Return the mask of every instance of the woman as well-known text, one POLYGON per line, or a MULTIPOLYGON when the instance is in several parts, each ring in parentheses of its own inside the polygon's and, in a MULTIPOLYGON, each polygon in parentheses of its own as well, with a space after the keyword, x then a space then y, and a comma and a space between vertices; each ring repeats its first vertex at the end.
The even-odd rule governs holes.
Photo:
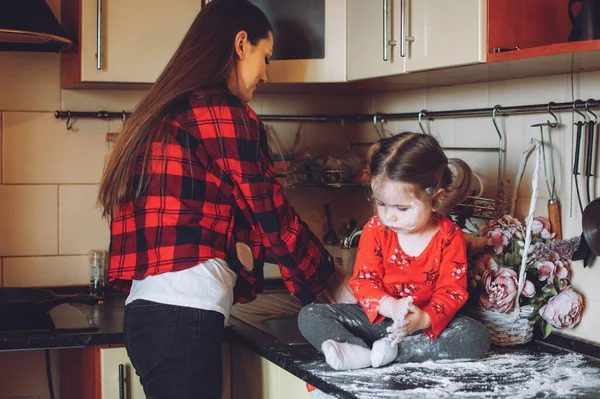
POLYGON ((124 336, 128 353, 148 398, 221 398, 221 335, 233 302, 250 302, 261 290, 263 260, 267 251, 278 261, 285 286, 304 304, 312 302, 324 291, 336 296, 333 259, 288 203, 274 175, 265 132, 255 113, 247 106, 258 84, 266 82, 266 67, 272 54, 273 40, 271 25, 263 13, 246 0, 215 0, 202 9, 165 69, 129 119, 107 163, 100 187, 99 202, 111 224, 109 283, 131 291, 126 301, 124 336))

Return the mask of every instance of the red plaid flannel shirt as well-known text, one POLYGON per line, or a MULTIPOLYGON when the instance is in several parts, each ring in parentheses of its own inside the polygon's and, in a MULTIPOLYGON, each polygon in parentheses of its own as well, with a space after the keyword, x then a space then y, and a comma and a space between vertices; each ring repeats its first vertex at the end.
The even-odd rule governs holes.
MULTIPOLYGON (((186 269, 211 258, 223 258, 239 276, 234 290, 236 302, 250 302, 262 289, 265 249, 278 261, 283 281, 289 290, 304 304, 312 302, 330 281, 334 271, 334 260, 286 200, 282 188, 275 178, 264 129, 256 114, 236 97, 220 89, 196 92, 183 102, 171 116, 164 119, 162 126, 169 132, 166 146, 158 142, 152 144, 149 184, 139 197, 125 204, 111 219, 110 263, 107 280, 116 287, 128 290, 132 279, 142 279, 147 276, 186 269), (250 245, 256 264, 251 272, 243 267, 237 258, 234 244, 240 241, 250 245)), ((136 169, 136 182, 142 167, 143 152, 140 152, 136 169)))

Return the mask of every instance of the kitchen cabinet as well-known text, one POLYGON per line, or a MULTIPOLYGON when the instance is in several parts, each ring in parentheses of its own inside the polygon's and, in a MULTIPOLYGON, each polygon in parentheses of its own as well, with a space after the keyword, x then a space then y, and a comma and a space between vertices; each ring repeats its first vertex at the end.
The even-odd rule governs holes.
POLYGON ((348 0, 347 21, 347 74, 348 81, 481 63, 486 62, 487 36, 487 0, 462 0, 458 3, 441 0, 384 0, 377 2, 365 2, 361 0, 348 0))
POLYGON ((70 38, 75 38, 77 44, 74 48, 61 54, 61 84, 62 88, 103 83, 116 83, 149 84, 154 82, 177 48, 201 7, 201 0, 178 0, 175 5, 170 2, 158 0, 62 0, 61 9, 61 22, 70 38))
POLYGON ((305 382, 261 356, 239 345, 232 343, 232 399, 309 399, 314 397, 308 393, 305 382))
POLYGON ((100 348, 99 353, 100 381, 100 387, 101 399, 127 398, 128 399, 145 399, 143 388, 141 385, 124 347, 118 347, 116 348, 100 348))
MULTIPOLYGON (((591 52, 588 57, 597 59, 600 48, 600 40, 581 40, 569 41, 569 37, 573 27, 569 14, 569 1, 563 0, 538 0, 525 2, 517 0, 489 0, 489 15, 488 62, 499 62, 546 56, 566 55, 572 53, 591 52)), ((578 70, 597 70, 596 64, 589 62, 579 66, 578 70)), ((573 6, 573 12, 576 19, 581 9, 581 3, 577 2, 573 6)), ((553 62, 560 63, 564 59, 557 59, 553 62)), ((564 57, 568 63, 572 60, 568 57, 564 57)))
MULTIPOLYGON (((61 371, 60 378, 60 390, 62 399, 144 399, 145 397, 142 387, 126 352, 125 346, 95 346, 72 349, 65 349, 61 351, 60 362, 61 371)), ((230 346, 229 342, 223 342, 222 348, 223 370, 223 390, 222 399, 231 399, 231 357, 230 346)))
POLYGON ((275 50, 278 50, 278 36, 287 42, 285 49, 281 48, 280 54, 281 58, 276 54, 267 69, 267 78, 269 83, 305 83, 346 82, 346 0, 333 0, 307 1, 307 7, 314 1, 315 8, 323 3, 324 17, 318 19, 313 16, 311 22, 311 12, 303 13, 297 12, 295 6, 299 2, 290 2, 258 0, 251 0, 263 9, 273 26, 274 32, 275 50), (291 47, 297 46, 291 41, 295 35, 304 35, 324 42, 312 44, 317 50, 305 52, 291 47), (301 55, 306 52, 311 58, 297 58, 298 51, 301 55))

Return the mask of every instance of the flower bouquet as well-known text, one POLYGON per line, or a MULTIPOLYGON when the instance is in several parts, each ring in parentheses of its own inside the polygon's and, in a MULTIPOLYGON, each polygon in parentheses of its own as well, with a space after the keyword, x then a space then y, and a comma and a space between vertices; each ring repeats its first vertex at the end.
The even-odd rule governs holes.
POLYGON ((579 237, 560 241, 553 241, 554 234, 549 233, 550 224, 544 217, 533 217, 531 224, 531 239, 528 251, 524 254, 525 238, 526 234, 525 227, 519 220, 507 214, 483 226, 477 234, 486 238, 488 246, 486 250, 470 257, 468 274, 470 297, 477 309, 477 315, 491 331, 493 343, 501 345, 525 343, 531 339, 533 332, 533 325, 538 322, 545 338, 551 331, 553 327, 559 329, 572 328, 580 321, 583 305, 582 297, 571 287, 569 279, 571 257, 578 245, 579 237), (524 256, 526 257, 524 274, 520 280, 520 270, 524 256))
POLYGON ((467 307, 470 314, 483 322, 490 332, 492 342, 498 345, 514 345, 527 342, 532 338, 534 323, 539 323, 545 339, 553 328, 571 328, 579 322, 584 307, 582 297, 569 285, 570 261, 579 243, 579 237, 553 242, 554 234, 550 233, 551 225, 544 217, 534 217, 541 160, 541 143, 532 138, 528 150, 523 153, 517 174, 510 212, 507 211, 503 184, 499 188, 495 203, 494 219, 473 233, 486 240, 487 249, 470 258, 468 269, 470 301, 476 305, 467 307), (528 155, 535 147, 536 161, 532 181, 532 193, 528 214, 524 223, 513 217, 520 185, 528 155))

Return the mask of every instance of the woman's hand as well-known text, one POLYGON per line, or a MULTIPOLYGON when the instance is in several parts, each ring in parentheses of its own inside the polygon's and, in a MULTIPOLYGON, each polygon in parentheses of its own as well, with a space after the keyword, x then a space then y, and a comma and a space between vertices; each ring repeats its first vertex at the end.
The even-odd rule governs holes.
POLYGON ((354 295, 353 292, 348 283, 350 276, 347 276, 342 268, 336 265, 335 270, 334 278, 323 294, 327 298, 328 302, 333 303, 341 303, 354 304, 358 302, 354 295))
POLYGON ((463 232, 467 247, 467 254, 470 255, 481 252, 488 246, 488 237, 482 237, 476 236, 472 234, 463 232))

